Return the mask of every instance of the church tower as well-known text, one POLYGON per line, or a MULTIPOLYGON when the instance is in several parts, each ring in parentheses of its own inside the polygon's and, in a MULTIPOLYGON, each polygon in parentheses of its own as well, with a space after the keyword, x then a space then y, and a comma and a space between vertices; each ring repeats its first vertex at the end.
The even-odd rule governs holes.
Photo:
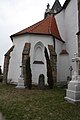
POLYGON ((61 11, 62 9, 62 7, 59 1, 60 0, 55 0, 55 1, 51 9, 51 12, 52 10, 54 14, 55 14, 61 11))
POLYGON ((62 10, 62 7, 59 1, 60 0, 55 0, 55 1, 51 9, 50 8, 49 2, 47 5, 47 9, 45 11, 45 17, 44 15, 45 18, 50 15, 54 15, 58 13, 62 10))

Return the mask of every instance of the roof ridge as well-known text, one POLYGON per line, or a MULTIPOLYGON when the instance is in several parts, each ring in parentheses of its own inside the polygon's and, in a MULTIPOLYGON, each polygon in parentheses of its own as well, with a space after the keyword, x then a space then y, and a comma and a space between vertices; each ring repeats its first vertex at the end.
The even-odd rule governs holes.
MULTIPOLYGON (((32 26, 34 26, 31 30, 28 32, 30 32, 39 26, 41 25, 39 24, 41 24, 45 21, 46 21, 47 18, 44 18, 44 19, 35 24, 32 26), (35 27, 34 25, 36 25, 35 27)), ((30 27, 31 27, 31 26, 30 25, 30 27)))

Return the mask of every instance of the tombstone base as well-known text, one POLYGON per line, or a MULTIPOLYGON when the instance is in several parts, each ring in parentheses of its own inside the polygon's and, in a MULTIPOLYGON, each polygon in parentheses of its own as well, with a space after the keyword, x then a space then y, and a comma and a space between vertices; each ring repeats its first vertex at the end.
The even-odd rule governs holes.
POLYGON ((23 78, 19 78, 18 80, 18 84, 17 84, 16 88, 25 88, 24 83, 24 82, 23 78))
POLYGON ((75 103, 80 102, 80 76, 78 75, 74 75, 73 74, 72 79, 69 83, 68 85, 68 89, 66 91, 66 95, 65 99, 70 102, 73 103, 75 103))

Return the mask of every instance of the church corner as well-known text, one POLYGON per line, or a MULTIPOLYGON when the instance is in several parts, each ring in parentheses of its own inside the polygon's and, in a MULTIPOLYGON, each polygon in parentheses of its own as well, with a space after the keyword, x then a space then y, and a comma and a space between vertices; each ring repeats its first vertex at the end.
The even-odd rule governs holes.
POLYGON ((54 4, 53 5, 51 9, 49 4, 47 5, 47 9, 45 10, 44 19, 35 24, 16 33, 10 36, 13 44, 13 46, 6 52, 4 60, 4 70, 3 79, 5 83, 17 84, 17 88, 21 87, 26 88, 26 87, 30 89, 32 88, 32 85, 37 85, 39 89, 44 89, 44 86, 47 85, 51 88, 53 88, 55 84, 56 85, 63 84, 67 84, 67 81, 68 77, 71 78, 75 68, 75 64, 71 61, 74 55, 74 53, 78 53, 80 56, 80 51, 79 47, 80 47, 79 43, 80 39, 80 16, 79 14, 80 10, 79 8, 80 0, 76 1, 77 0, 66 0, 63 6, 62 7, 59 1, 60 0, 55 0, 54 4), (73 70, 69 69, 71 66, 73 70))

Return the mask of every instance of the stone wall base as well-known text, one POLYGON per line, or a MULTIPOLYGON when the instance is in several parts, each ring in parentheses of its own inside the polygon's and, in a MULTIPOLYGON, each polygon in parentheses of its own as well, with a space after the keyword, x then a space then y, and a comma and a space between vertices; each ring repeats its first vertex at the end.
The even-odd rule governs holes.
POLYGON ((61 82, 57 82, 55 85, 58 87, 63 87, 67 86, 67 81, 59 81, 61 82))

